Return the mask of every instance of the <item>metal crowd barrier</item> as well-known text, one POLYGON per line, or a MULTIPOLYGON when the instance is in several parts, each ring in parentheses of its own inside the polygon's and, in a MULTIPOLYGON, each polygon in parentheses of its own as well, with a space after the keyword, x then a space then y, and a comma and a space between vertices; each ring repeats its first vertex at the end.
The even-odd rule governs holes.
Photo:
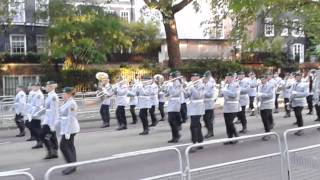
POLYGON ((27 170, 30 170, 28 169, 22 169, 20 170, 16 170, 4 172, 0 172, 0 177, 8 177, 6 178, 14 177, 18 177, 16 176, 22 177, 20 176, 24 177, 23 176, 27 178, 27 179, 34 180, 36 179, 28 172, 24 172, 27 170))
POLYGON ((175 152, 177 156, 177 160, 179 163, 179 171, 172 172, 155 176, 144 178, 144 180, 157 180, 165 178, 176 177, 178 177, 178 179, 183 180, 184 176, 183 169, 182 160, 182 156, 180 152, 177 148, 171 147, 165 147, 163 148, 157 148, 139 151, 121 154, 114 155, 109 157, 90 160, 73 163, 55 166, 52 167, 46 171, 44 178, 44 180, 50 180, 51 173, 56 170, 71 167, 76 167, 81 166, 98 163, 104 162, 121 159, 139 156, 149 154, 163 152, 167 151, 171 151, 175 152))
MULTIPOLYGON (((229 178, 233 179, 236 177, 230 177, 231 173, 234 173, 235 169, 231 170, 230 169, 224 170, 223 177, 218 177, 212 172, 207 174, 207 176, 210 174, 210 177, 198 177, 193 178, 192 175, 198 175, 203 176, 201 174, 209 171, 221 168, 233 167, 245 164, 245 163, 249 163, 267 159, 270 160, 270 163, 274 163, 274 161, 277 161, 277 156, 280 160, 280 164, 275 163, 275 165, 279 165, 280 173, 279 171, 280 179, 284 180, 285 178, 283 167, 283 160, 280 137, 277 133, 273 132, 269 132, 271 133, 267 133, 245 136, 228 139, 220 139, 208 141, 201 143, 188 146, 185 152, 186 160, 186 164, 185 173, 188 180, 197 179, 195 180, 206 179, 211 179, 209 180, 217 179, 217 180, 229 178), (197 147, 201 146, 218 144, 226 142, 234 141, 245 140, 262 137, 264 136, 275 136, 277 140, 278 148, 278 152, 248 158, 222 163, 205 166, 198 168, 191 168, 190 159, 190 150, 197 147)), ((261 174, 258 172, 260 177, 252 177, 242 176, 238 174, 236 176, 238 180, 245 179, 268 179, 267 177, 261 178, 261 174)), ((252 168, 256 168, 260 165, 255 164, 252 168)), ((271 175, 263 173, 267 176, 271 175)), ((265 163, 260 164, 265 166, 265 163)), ((273 180, 275 179, 272 176, 271 178, 273 180)), ((244 167, 247 169, 249 167, 244 167)), ((262 169, 265 167, 261 167, 262 169)))
POLYGON ((289 129, 284 132, 284 152, 286 159, 289 180, 295 180, 306 179, 310 180, 315 179, 313 180, 318 180, 320 176, 320 143, 299 148, 294 148, 290 149, 289 147, 288 138, 288 134, 294 132, 301 130, 306 130, 320 128, 320 124, 316 124, 318 125, 313 125, 297 128, 289 129))

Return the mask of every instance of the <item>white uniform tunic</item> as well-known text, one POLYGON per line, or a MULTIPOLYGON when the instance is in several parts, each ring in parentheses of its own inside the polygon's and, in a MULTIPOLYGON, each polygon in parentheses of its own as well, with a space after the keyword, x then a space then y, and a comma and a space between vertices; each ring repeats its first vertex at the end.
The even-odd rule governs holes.
POLYGON ((42 125, 47 125, 50 127, 51 131, 55 131, 55 126, 57 122, 59 119, 59 99, 55 91, 52 91, 48 93, 48 97, 45 100, 45 105, 46 111, 44 116, 42 125))
POLYGON ((258 88, 258 96, 260 103, 260 110, 271 109, 273 109, 275 106, 275 95, 274 84, 266 82, 268 83, 264 84, 261 84, 258 88))
POLYGON ((102 90, 104 93, 103 99, 104 98, 102 102, 103 105, 110 105, 111 103, 111 97, 113 96, 114 92, 110 83, 108 83, 108 84, 103 87, 102 86, 102 90))
POLYGON ((122 84, 118 85, 115 89, 116 98, 115 103, 116 101, 116 106, 127 106, 128 103, 127 99, 128 91, 128 86, 125 84, 122 84))
POLYGON ((158 106, 159 102, 158 98, 159 88, 157 84, 156 83, 152 83, 151 88, 151 95, 150 93, 151 97, 151 100, 152 106, 158 106))
POLYGON ((255 97, 257 92, 257 88, 259 84, 258 85, 258 80, 255 78, 250 78, 249 81, 250 88, 249 92, 249 96, 251 97, 255 97))
POLYGON ((66 137, 76 133, 80 132, 80 128, 78 120, 76 116, 77 116, 77 111, 78 107, 74 99, 72 98, 70 98, 61 106, 59 110, 60 114, 60 133, 61 135, 65 135, 66 137))
POLYGON ((32 119, 36 119, 41 120, 41 118, 43 114, 38 112, 41 112, 41 109, 45 108, 44 107, 44 96, 41 90, 38 90, 33 93, 35 93, 32 98, 31 103, 32 108, 31 113, 31 115, 32 119))
POLYGON ((129 87, 128 93, 129 99, 129 103, 130 107, 131 105, 135 105, 135 107, 138 103, 138 98, 136 94, 137 94, 137 85, 136 82, 130 89, 129 87))
POLYGON ((226 113, 235 113, 239 111, 239 106, 240 92, 240 88, 238 84, 234 82, 227 84, 222 88, 221 93, 221 94, 224 98, 224 103, 223 112, 226 113))
POLYGON ((206 83, 204 83, 204 100, 205 110, 210 110, 214 109, 215 99, 214 94, 215 96, 215 85, 216 87, 215 81, 210 81, 210 80, 206 83))
POLYGON ((281 88, 284 84, 284 82, 281 77, 276 77, 275 79, 274 77, 275 85, 276 90, 275 88, 276 94, 280 94, 281 93, 281 89, 280 86, 281 88))
POLYGON ((26 93, 25 92, 21 90, 21 91, 18 92, 15 97, 14 102, 15 112, 18 116, 19 114, 23 116, 25 115, 26 97, 26 93))
POLYGON ((146 86, 139 85, 137 88, 138 104, 138 108, 143 109, 147 108, 147 109, 151 108, 152 104, 151 99, 151 85, 144 85, 146 86))
POLYGON ((24 109, 25 111, 25 115, 27 116, 24 116, 24 120, 26 120, 31 121, 32 117, 31 116, 32 111, 32 107, 31 103, 34 95, 35 95, 35 91, 33 91, 31 90, 28 95, 27 97, 27 101, 24 109))
POLYGON ((245 78, 239 81, 240 91, 240 101, 239 99, 240 106, 247 106, 249 104, 249 100, 250 84, 249 79, 245 78))
POLYGON ((188 116, 192 116, 203 115, 205 114, 204 101, 204 86, 202 82, 199 82, 195 84, 188 87, 184 95, 190 99, 190 101, 187 105, 187 112, 188 116))
POLYGON ((308 93, 308 88, 307 84, 301 81, 299 82, 295 82, 293 86, 291 95, 292 107, 301 107, 305 106, 306 102, 306 97, 308 96, 309 92, 308 93))
POLYGON ((316 77, 315 78, 313 84, 313 88, 312 88, 314 100, 314 105, 318 105, 316 104, 320 105, 320 76, 316 77))
POLYGON ((296 81, 292 78, 288 78, 290 79, 287 79, 283 82, 285 82, 283 88, 283 97, 286 98, 290 98, 293 85, 295 82, 296 81))
POLYGON ((168 97, 168 103, 167 112, 180 112, 181 106, 181 98, 183 91, 182 85, 179 80, 175 80, 173 83, 169 83, 167 89, 166 93, 168 97))

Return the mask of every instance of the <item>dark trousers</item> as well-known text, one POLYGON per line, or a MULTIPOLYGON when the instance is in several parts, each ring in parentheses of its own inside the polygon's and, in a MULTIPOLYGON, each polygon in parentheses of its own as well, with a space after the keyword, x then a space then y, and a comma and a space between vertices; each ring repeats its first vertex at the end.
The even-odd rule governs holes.
POLYGON ((54 151, 56 152, 58 149, 58 142, 57 138, 56 133, 55 131, 51 131, 50 127, 48 125, 44 125, 42 129, 42 141, 45 145, 48 151, 48 153, 52 153, 54 151))
POLYGON ((179 112, 168 112, 168 119, 171 129, 172 135, 172 139, 178 139, 180 137, 179 132, 179 128, 181 125, 181 113, 179 112))
POLYGON ((116 111, 116 116, 118 123, 119 127, 127 127, 127 122, 125 112, 125 106, 117 106, 116 111))
POLYGON ((212 109, 208 109, 210 110, 205 110, 205 114, 204 114, 203 118, 205 125, 205 126, 207 129, 208 133, 213 133, 213 128, 214 114, 214 110, 212 109))
POLYGON ((181 109, 180 110, 182 122, 186 122, 188 118, 187 113, 187 104, 186 103, 182 103, 181 105, 181 109))
POLYGON ((250 100, 249 107, 251 110, 254 109, 254 104, 255 96, 250 96, 249 99, 250 100))
POLYGON ((241 106, 241 112, 240 110, 237 114, 237 117, 240 121, 242 125, 243 130, 244 129, 247 129, 247 123, 246 114, 245 110, 246 106, 241 106))
POLYGON ((286 113, 289 114, 290 114, 289 100, 289 98, 284 98, 285 108, 286 113))
POLYGON ((67 140, 64 134, 63 136, 62 136, 60 144, 60 149, 63 155, 66 162, 69 163, 75 162, 77 161, 76 150, 74 144, 74 138, 76 134, 71 134, 69 139, 67 140))
POLYGON ((233 122, 235 118, 237 113, 224 113, 224 117, 225 121, 226 129, 228 137, 228 138, 237 137, 239 136, 237 131, 233 122))
POLYGON ((25 131, 25 126, 23 118, 24 117, 20 114, 16 114, 15 117, 15 122, 20 132, 20 133, 24 133, 25 131))
POLYGON ((100 114, 103 121, 103 123, 108 123, 110 122, 110 118, 109 105, 106 105, 102 104, 100 110, 100 114))
POLYGON ((309 112, 313 112, 313 95, 308 95, 310 96, 306 96, 308 97, 306 98, 308 106, 309 112))
POLYGON ((190 131, 191 129, 191 139, 193 143, 198 143, 196 142, 200 143, 203 142, 203 136, 201 128, 201 124, 200 121, 201 115, 195 115, 197 116, 193 116, 189 117, 191 118, 190 131))
POLYGON ((297 122, 298 127, 302 127, 303 126, 303 122, 302 111, 303 107, 295 107, 293 108, 297 122))
POLYGON ((155 105, 153 105, 149 110, 150 115, 152 123, 152 124, 156 124, 157 121, 155 113, 155 105))
POLYGON ((42 135, 41 120, 36 119, 32 119, 31 124, 31 129, 33 132, 34 136, 38 142, 42 142, 42 138, 41 134, 42 135))
POLYGON ((31 126, 31 122, 27 120, 25 122, 25 126, 29 129, 30 135, 31 137, 35 137, 35 135, 33 131, 31 126))
POLYGON ((260 113, 262 121, 264 126, 265 132, 270 132, 272 124, 273 115, 272 114, 272 109, 263 109, 265 110, 260 110, 260 113))
POLYGON ((135 124, 137 122, 137 118, 135 110, 136 105, 130 105, 130 111, 132 118, 132 120, 135 124))
POLYGON ((165 114, 164 107, 165 102, 159 102, 159 107, 158 108, 160 112, 161 118, 164 119, 165 118, 165 114))
POLYGON ((278 99, 280 94, 276 94, 275 101, 275 109, 278 109, 279 108, 278 99))
POLYGON ((315 107, 318 120, 319 118, 320 120, 320 105, 318 104, 315 105, 315 107))
POLYGON ((144 131, 148 131, 148 109, 146 108, 142 108, 141 110, 140 108, 139 117, 141 120, 143 128, 144 131))

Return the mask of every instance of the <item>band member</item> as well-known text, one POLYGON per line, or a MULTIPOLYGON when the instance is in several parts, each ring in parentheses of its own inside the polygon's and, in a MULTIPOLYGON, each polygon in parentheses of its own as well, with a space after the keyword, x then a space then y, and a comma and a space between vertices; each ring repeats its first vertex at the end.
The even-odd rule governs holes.
POLYGON ((35 135, 31 127, 31 121, 32 105, 31 105, 34 94, 35 96, 34 86, 33 88, 34 84, 35 83, 31 83, 28 88, 29 92, 27 97, 27 101, 25 109, 25 114, 24 118, 25 122, 25 126, 29 129, 30 134, 30 138, 25 141, 32 141, 36 140, 35 137, 35 135))
MULTIPOLYGON (((295 75, 295 79, 296 81, 293 86, 291 96, 291 105, 293 108, 297 122, 298 127, 302 127, 303 126, 303 122, 302 111, 305 104, 306 98, 307 97, 309 93, 308 90, 308 85, 307 87, 306 83, 302 82, 302 76, 300 73, 296 73, 295 75)), ((301 130, 296 132, 295 131, 295 135, 300 136, 304 133, 301 130)))
POLYGON ((313 86, 313 96, 315 108, 317 116, 317 119, 314 121, 320 121, 320 70, 318 70, 315 72, 315 76, 313 86))
POLYGON ((43 112, 44 100, 44 96, 41 90, 41 86, 40 83, 35 83, 33 87, 34 94, 32 99, 31 102, 32 109, 31 112, 31 128, 34 133, 37 143, 36 145, 32 147, 32 149, 36 149, 44 147, 43 146, 41 134, 41 116, 43 112))
POLYGON ((313 89, 312 89, 314 81, 314 76, 315 70, 311 69, 313 70, 310 70, 307 77, 306 78, 306 82, 308 86, 308 93, 309 93, 307 97, 306 98, 308 106, 309 113, 308 111, 307 115, 313 115, 313 89))
POLYGON ((48 153, 45 159, 50 159, 59 157, 58 156, 58 143, 56 134, 55 127, 58 121, 59 115, 59 99, 55 91, 56 87, 57 89, 57 84, 53 81, 48 81, 46 84, 46 91, 48 92, 48 96, 45 100, 45 107, 46 111, 44 117, 42 125, 43 125, 42 132, 42 140, 45 145, 46 148, 48 153))
POLYGON ((158 121, 164 121, 165 119, 165 113, 164 109, 165 101, 165 94, 164 90, 162 86, 163 86, 163 81, 158 81, 159 91, 158 98, 159 102, 159 106, 158 109, 160 113, 161 117, 162 118, 158 121))
POLYGON ((150 109, 149 110, 150 115, 152 123, 151 123, 150 127, 156 126, 158 123, 158 121, 155 114, 155 109, 157 105, 158 107, 159 102, 158 100, 159 88, 157 84, 153 78, 153 81, 151 85, 151 92, 150 97, 151 95, 151 101, 152 105, 150 109))
MULTIPOLYGON (((275 94, 274 99, 274 100, 275 102, 276 95, 276 90, 278 87, 276 80, 273 78, 271 73, 269 73, 265 76, 267 77, 267 81, 268 85, 271 85, 272 86, 274 91, 273 93, 275 94)), ((272 119, 270 119, 271 123, 271 128, 272 130, 275 126, 275 123, 273 117, 274 116, 269 117, 272 119)), ((274 102, 275 106, 277 104, 274 102)))
POLYGON ((203 81, 204 85, 204 103, 205 113, 203 117, 204 123, 205 121, 205 126, 207 129, 207 135, 205 135, 205 138, 209 138, 214 136, 214 126, 213 128, 214 122, 214 109, 215 99, 214 94, 215 96, 215 91, 216 83, 212 76, 210 71, 206 71, 208 72, 205 72, 203 81))
MULTIPOLYGON (((60 149, 63 155, 66 162, 68 163, 72 163, 77 161, 76 149, 74 143, 74 139, 76 135, 76 134, 80 132, 80 128, 79 123, 77 117, 77 111, 78 107, 76 102, 73 98, 74 94, 75 94, 73 88, 69 87, 65 87, 63 90, 63 97, 64 103, 60 108, 59 110, 60 114, 60 135, 61 133, 60 149)), ((76 167, 70 167, 62 171, 63 175, 68 175, 75 172, 76 171, 76 167)))
MULTIPOLYGON (((180 110, 181 116, 181 123, 185 123, 188 119, 187 110, 187 98, 186 98, 184 93, 182 91, 181 93, 180 100, 181 106, 180 110)), ((176 73, 176 77, 182 76, 181 75, 181 74, 178 70, 176 73)), ((183 81, 186 82, 186 80, 184 77, 183 81)))
MULTIPOLYGON (((204 105, 204 86, 202 82, 202 79, 198 79, 201 77, 198 73, 193 73, 191 77, 191 83, 186 89, 184 93, 190 100, 190 102, 187 107, 188 111, 188 116, 190 116, 191 120, 190 128, 191 132, 191 137, 192 143, 199 143, 203 142, 203 136, 201 128, 201 124, 200 119, 203 114, 204 116, 204 110, 205 112, 204 105)), ((200 146, 196 149, 191 149, 191 152, 195 152, 197 149, 201 149, 204 148, 200 146)))
POLYGON ((135 110, 136 107, 138 103, 138 96, 137 98, 136 94, 138 83, 140 83, 140 80, 136 80, 132 82, 131 81, 130 87, 128 91, 129 101, 130 111, 132 118, 132 123, 130 124, 136 124, 137 122, 137 116, 135 110))
POLYGON ((21 137, 25 136, 25 129, 24 118, 25 114, 26 98, 26 94, 23 90, 23 88, 22 86, 18 86, 16 89, 16 93, 17 93, 14 100, 15 114, 15 122, 19 130, 19 134, 15 136, 17 137, 21 137))
POLYGON ((99 90, 102 94, 101 96, 102 102, 100 109, 100 114, 102 118, 103 124, 102 122, 101 128, 105 128, 110 126, 110 112, 109 110, 111 102, 111 97, 112 97, 114 93, 111 85, 110 82, 108 74, 104 73, 105 72, 101 72, 96 74, 96 78, 100 81, 100 85, 99 90))
POLYGON ((127 129, 127 121, 125 112, 125 108, 127 105, 128 86, 127 85, 125 80, 121 77, 118 80, 117 86, 114 89, 114 93, 116 96, 116 101, 115 99, 116 105, 116 117, 118 122, 118 126, 117 130, 123 130, 127 129))
POLYGON ((285 118, 291 117, 291 111, 289 106, 290 104, 290 99, 293 83, 294 85, 294 80, 290 73, 286 73, 284 81, 285 81, 283 88, 283 94, 285 106, 285 111, 286 113, 284 117, 285 118))
POLYGON ((275 89, 276 96, 275 97, 275 109, 274 113, 279 113, 279 105, 278 101, 281 91, 281 87, 284 83, 281 77, 280 78, 278 73, 274 73, 274 77, 275 89))
POLYGON ((179 131, 181 127, 181 112, 180 114, 181 106, 181 97, 183 90, 182 83, 180 79, 173 79, 178 77, 176 75, 174 72, 170 74, 171 81, 172 79, 173 81, 174 82, 170 82, 167 87, 166 92, 167 97, 168 95, 168 105, 167 109, 168 115, 168 119, 170 126, 172 134, 172 139, 167 142, 169 143, 177 143, 179 140, 181 136, 180 137, 179 131))
POLYGON ((148 117, 148 109, 150 109, 152 105, 151 98, 151 85, 152 81, 150 77, 144 77, 144 81, 138 86, 137 87, 137 91, 136 91, 138 98, 138 108, 140 109, 139 116, 140 120, 141 118, 143 128, 143 132, 142 132, 138 135, 145 135, 149 134, 148 117))
POLYGON ((247 106, 249 102, 249 98, 248 94, 250 90, 250 84, 248 79, 246 77, 245 79, 245 74, 244 72, 240 72, 238 76, 238 80, 240 88, 240 98, 239 103, 241 108, 239 112, 237 113, 238 121, 239 119, 242 125, 242 130, 238 132, 245 134, 246 132, 247 134, 247 127, 246 110, 246 106, 247 106))
POLYGON ((257 81, 256 76, 254 72, 250 72, 249 75, 249 81, 250 85, 249 98, 250 102, 249 107, 251 111, 251 112, 250 116, 254 116, 255 115, 255 111, 254 102, 256 96, 258 84, 258 79, 257 81))
MULTIPOLYGON (((273 127, 272 126, 272 118, 273 120, 272 109, 273 109, 275 105, 274 100, 275 100, 274 85, 269 83, 268 84, 267 75, 263 75, 261 79, 261 83, 262 83, 258 88, 257 101, 258 101, 260 105, 259 106, 261 118, 264 126, 265 132, 270 132, 273 127)), ((262 139, 262 140, 267 141, 270 139, 270 136, 264 136, 262 139)))
MULTIPOLYGON (((232 73, 228 73, 226 76, 225 80, 225 84, 222 88, 220 92, 222 94, 220 95, 224 97, 224 105, 223 109, 225 122, 228 138, 237 137, 240 135, 238 133, 233 122, 236 116, 239 109, 240 89, 239 85, 238 84, 234 82, 234 77, 232 73)), ((231 144, 235 144, 238 142, 236 141, 232 141, 224 143, 226 145, 231 144)))

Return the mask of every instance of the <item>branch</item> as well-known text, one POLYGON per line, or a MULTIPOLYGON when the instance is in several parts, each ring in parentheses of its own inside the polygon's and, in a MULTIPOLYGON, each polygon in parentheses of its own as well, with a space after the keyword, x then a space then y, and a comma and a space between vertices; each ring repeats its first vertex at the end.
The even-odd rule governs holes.
POLYGON ((194 0, 182 0, 181 2, 175 5, 174 5, 172 9, 173 9, 173 13, 176 13, 183 9, 183 8, 192 2, 194 0))
POLYGON ((160 10, 160 6, 159 2, 158 2, 155 0, 144 0, 144 1, 149 8, 151 8, 155 9, 160 10))

